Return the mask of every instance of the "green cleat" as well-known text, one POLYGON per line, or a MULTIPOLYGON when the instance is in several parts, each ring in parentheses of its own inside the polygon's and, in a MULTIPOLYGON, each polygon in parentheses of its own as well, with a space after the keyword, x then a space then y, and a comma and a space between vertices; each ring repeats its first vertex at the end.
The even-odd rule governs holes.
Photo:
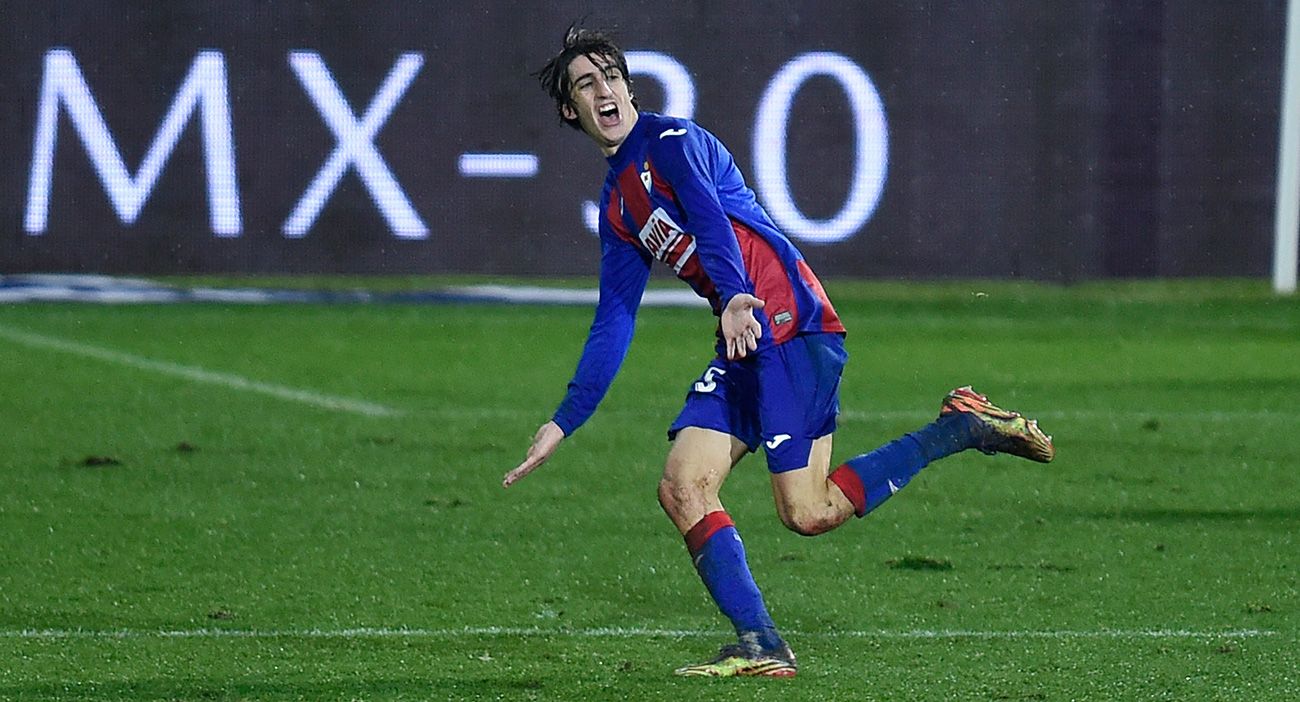
POLYGON ((794 654, 787 645, 783 645, 780 650, 766 651, 755 651, 738 643, 724 646, 716 657, 709 662, 681 667, 673 671, 679 676, 728 677, 745 676, 776 677, 792 677, 796 675, 797 669, 794 654))
POLYGON ((1046 434, 1039 428, 1036 420, 1028 419, 1017 412, 1002 409, 992 404, 987 397, 976 392, 968 385, 951 391, 943 400, 940 416, 956 413, 966 413, 978 420, 983 437, 981 442, 976 448, 987 454, 1006 453, 1045 463, 1052 461, 1055 453, 1052 437, 1046 434))

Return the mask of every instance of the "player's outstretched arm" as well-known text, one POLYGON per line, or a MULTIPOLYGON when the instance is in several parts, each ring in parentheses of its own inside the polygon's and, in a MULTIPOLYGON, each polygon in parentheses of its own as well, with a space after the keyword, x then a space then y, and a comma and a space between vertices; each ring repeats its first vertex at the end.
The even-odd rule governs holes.
POLYGON ((757 349, 757 343, 762 334, 762 327, 754 316, 753 310, 765 307, 765 301, 748 294, 738 293, 731 298, 721 315, 721 328, 726 348, 727 358, 733 360, 746 357, 748 353, 757 349))
POLYGON ((564 431, 553 421, 549 421, 538 429, 530 446, 525 460, 505 475, 502 485, 507 488, 527 475, 547 460, 554 452, 560 443, 565 437, 564 431))

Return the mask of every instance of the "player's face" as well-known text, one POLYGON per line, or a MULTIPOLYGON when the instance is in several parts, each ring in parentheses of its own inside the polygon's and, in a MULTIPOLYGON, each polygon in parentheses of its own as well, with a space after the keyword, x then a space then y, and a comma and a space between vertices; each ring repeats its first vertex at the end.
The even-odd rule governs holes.
POLYGON ((612 155, 622 143, 636 122, 638 115, 633 105, 628 82, 616 63, 602 56, 596 56, 594 63, 591 57, 580 55, 569 63, 568 72, 571 87, 569 104, 564 106, 563 115, 568 119, 577 119, 582 128, 598 145, 606 156, 612 155))

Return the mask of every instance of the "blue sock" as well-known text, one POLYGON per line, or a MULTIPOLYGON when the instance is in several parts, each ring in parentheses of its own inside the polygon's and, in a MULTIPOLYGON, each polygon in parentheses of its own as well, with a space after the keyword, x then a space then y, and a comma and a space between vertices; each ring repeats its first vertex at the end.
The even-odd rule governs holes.
POLYGON ((976 445, 978 440, 976 419, 965 413, 953 413, 942 417, 920 429, 867 453, 851 459, 835 471, 830 477, 854 504, 858 516, 862 516, 876 508, 908 483, 913 476, 930 463, 976 445))
POLYGON ((762 596, 747 565, 744 547, 729 515, 723 511, 715 511, 707 515, 684 536, 697 571, 713 599, 723 614, 730 619, 741 639, 755 641, 764 650, 780 648, 783 641, 765 607, 762 596))

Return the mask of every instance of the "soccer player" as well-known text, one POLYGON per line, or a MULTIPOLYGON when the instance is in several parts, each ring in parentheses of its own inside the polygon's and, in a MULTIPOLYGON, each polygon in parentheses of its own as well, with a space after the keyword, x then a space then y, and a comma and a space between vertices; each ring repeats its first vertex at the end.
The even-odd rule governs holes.
POLYGON ((787 527, 805 536, 824 533, 879 506, 929 463, 966 449, 1007 453, 1046 463, 1054 457, 1053 443, 1032 420, 999 408, 968 387, 953 390, 943 399, 938 420, 831 470, 832 434, 836 426, 840 377, 846 358, 843 326, 818 279, 795 246, 775 226, 744 181, 725 145, 694 122, 638 110, 623 52, 602 32, 570 27, 560 52, 537 74, 565 123, 591 137, 610 165, 600 201, 600 294, 592 325, 569 389, 552 418, 537 430, 524 460, 503 478, 507 488, 545 462, 562 442, 591 416, 616 375, 632 340, 635 318, 653 260, 660 260, 710 303, 718 319, 716 355, 689 389, 683 408, 667 432, 671 445, 658 491, 659 503, 682 535, 698 574, 718 607, 734 626, 738 637, 710 661, 677 669, 679 675, 786 677, 796 674, 796 658, 771 619, 751 572, 736 527, 718 498, 720 487, 740 458, 764 446, 778 516, 787 527))

